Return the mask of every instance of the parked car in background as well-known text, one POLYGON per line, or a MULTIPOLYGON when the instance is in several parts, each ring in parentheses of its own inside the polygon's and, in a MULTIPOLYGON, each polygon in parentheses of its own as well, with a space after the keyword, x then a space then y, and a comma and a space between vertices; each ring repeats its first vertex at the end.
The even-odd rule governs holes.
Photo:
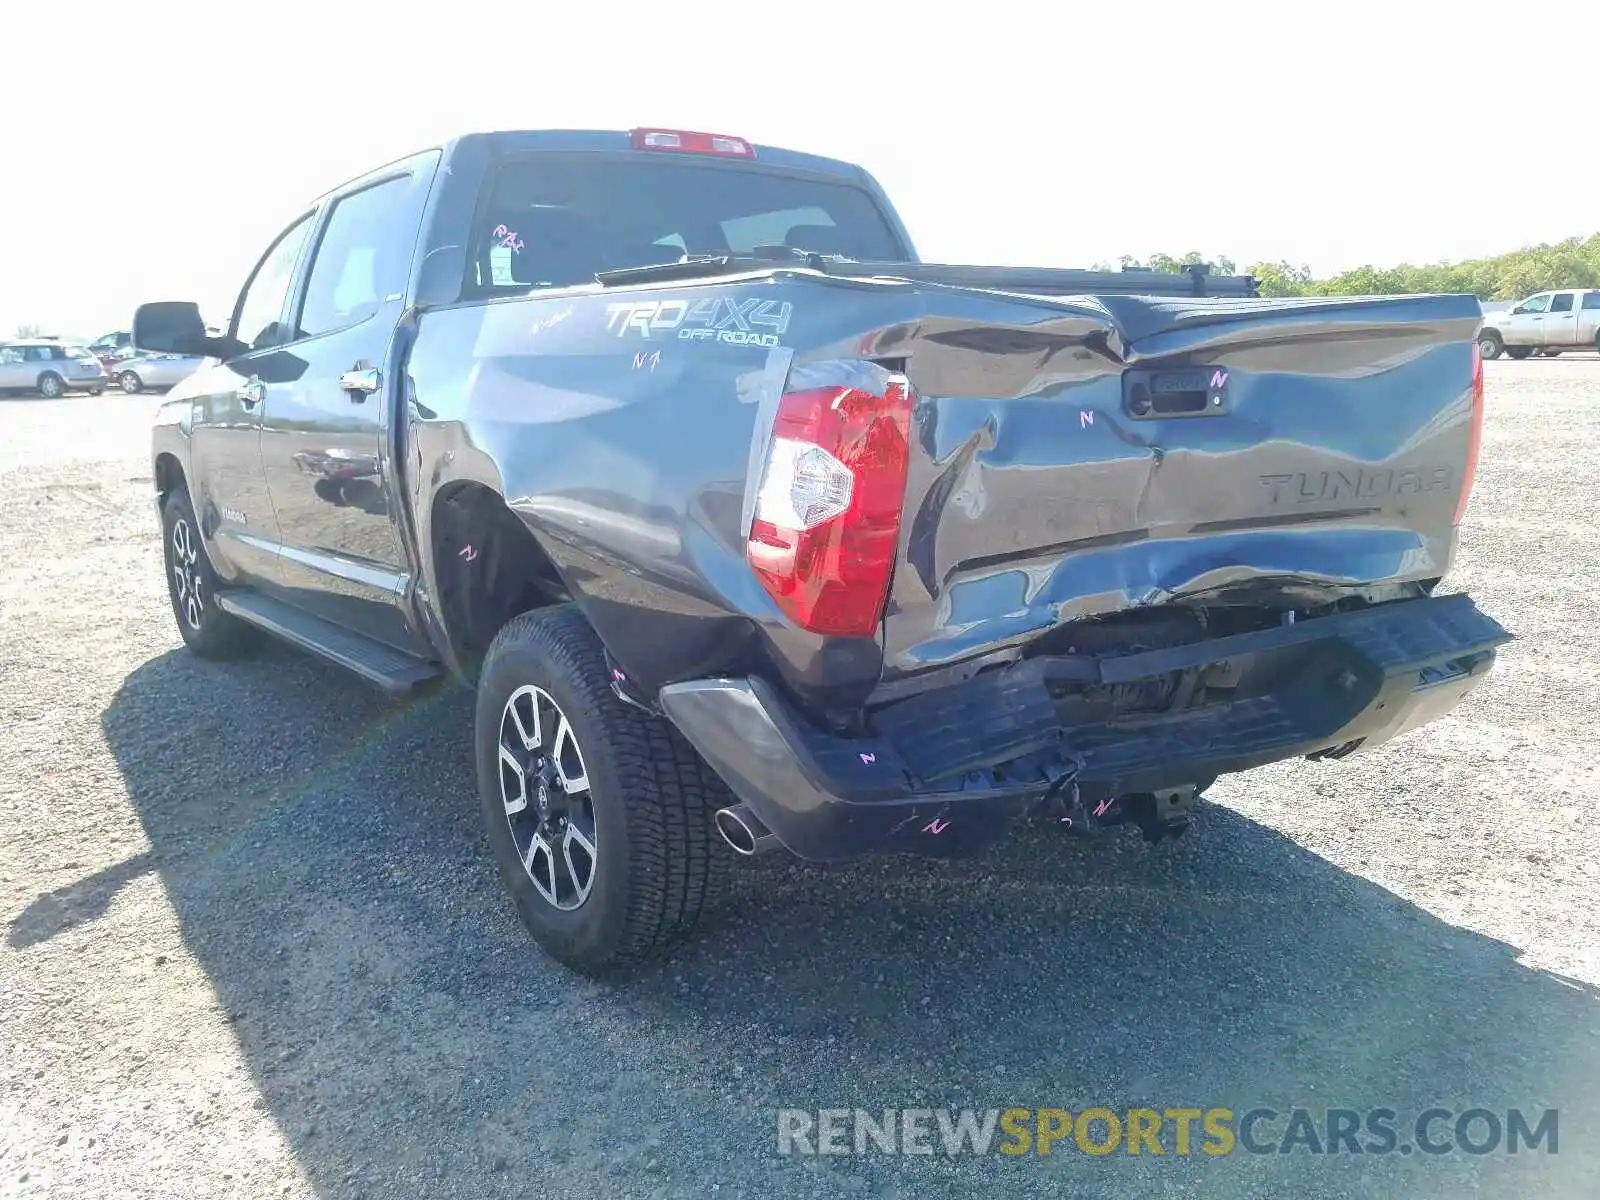
POLYGON ((1600 289, 1566 289, 1538 293, 1501 312, 1487 313, 1479 335, 1479 347, 1484 358, 1493 359, 1503 354, 1521 360, 1536 352, 1554 356, 1566 350, 1593 349, 1600 351, 1600 289))
POLYGON ((87 348, 61 343, 48 337, 0 342, 0 392, 17 391, 35 392, 47 398, 57 398, 72 390, 83 390, 94 396, 100 394, 107 385, 107 374, 99 361, 87 348))
POLYGON ((109 378, 115 379, 117 357, 133 350, 130 331, 117 331, 101 336, 88 343, 87 349, 97 357, 109 378))
POLYGON ((201 366, 206 361, 203 357, 163 353, 144 353, 130 347, 114 356, 110 376, 126 394, 136 394, 147 389, 168 389, 180 382, 201 366))
POLYGON ((88 344, 88 349, 97 355, 113 353, 119 350, 132 346, 132 336, 130 331, 116 331, 97 338, 88 344))

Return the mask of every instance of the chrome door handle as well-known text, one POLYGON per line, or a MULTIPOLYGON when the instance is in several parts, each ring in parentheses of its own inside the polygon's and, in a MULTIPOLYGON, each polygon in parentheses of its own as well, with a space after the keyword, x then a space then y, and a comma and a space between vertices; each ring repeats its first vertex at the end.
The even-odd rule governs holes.
POLYGON ((265 392, 265 385, 258 377, 252 377, 236 389, 236 395, 241 404, 248 409, 253 408, 264 400, 265 392))
POLYGON ((366 395, 377 391, 381 384, 380 372, 375 368, 365 368, 347 371, 340 376, 339 382, 341 389, 352 395, 352 399, 360 402, 366 395))

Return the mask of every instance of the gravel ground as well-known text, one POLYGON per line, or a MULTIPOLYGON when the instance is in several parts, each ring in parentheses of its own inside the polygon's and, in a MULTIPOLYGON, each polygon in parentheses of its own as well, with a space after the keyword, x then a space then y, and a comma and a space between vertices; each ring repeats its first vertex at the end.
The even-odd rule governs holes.
POLYGON ((532 951, 494 877, 477 822, 464 695, 452 691, 397 708, 335 670, 281 648, 227 667, 182 654, 164 595, 146 461, 151 397, 0 401, 0 1194, 87 1197, 1252 1195, 1257 1196, 1593 1196, 1600 1193, 1600 947, 1593 811, 1600 628, 1600 496, 1592 468, 1600 431, 1600 361, 1492 362, 1484 461, 1454 584, 1521 634, 1481 691, 1443 723, 1344 764, 1295 763, 1222 780, 1187 839, 1149 850, 1133 836, 1084 845, 1030 829, 988 859, 954 866, 885 859, 825 871, 767 858, 745 870, 702 939, 662 970, 608 987, 573 978, 532 951), (1558 1154, 1087 1156, 1064 1143, 1050 1157, 793 1159, 775 1155, 778 1107, 1083 1107, 1393 1108, 1404 1124, 1426 1107, 1561 1109, 1558 1154))

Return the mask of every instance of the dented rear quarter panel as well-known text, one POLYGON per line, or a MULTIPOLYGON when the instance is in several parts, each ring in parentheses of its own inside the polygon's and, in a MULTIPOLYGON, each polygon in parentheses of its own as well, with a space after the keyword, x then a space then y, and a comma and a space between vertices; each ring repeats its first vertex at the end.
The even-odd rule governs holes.
POLYGON ((1471 344, 1482 315, 1473 297, 1266 301, 1052 298, 923 283, 842 279, 789 268, 695 283, 624 289, 587 289, 425 311, 410 353, 407 407, 410 489, 424 546, 435 497, 466 480, 496 489, 540 541, 621 667, 643 689, 724 672, 776 675, 813 710, 860 703, 883 681, 1014 646, 1075 618, 1266 583, 1287 593, 1438 578, 1448 567, 1470 419, 1471 344), (879 639, 822 639, 790 627, 748 569, 743 553, 751 502, 778 397, 792 374, 866 359, 905 369, 918 395, 900 557, 879 639), (1125 369, 1197 365, 1227 373, 1225 411, 1211 416, 1135 420, 1123 405, 1125 369))

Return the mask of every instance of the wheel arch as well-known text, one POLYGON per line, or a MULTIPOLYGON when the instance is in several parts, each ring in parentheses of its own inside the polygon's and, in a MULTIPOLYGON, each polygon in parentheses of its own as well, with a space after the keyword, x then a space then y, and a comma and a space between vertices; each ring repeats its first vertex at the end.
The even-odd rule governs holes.
POLYGON ((174 491, 181 487, 188 487, 183 466, 177 455, 169 450, 161 450, 155 454, 153 466, 153 479, 158 501, 162 505, 174 491))
POLYGON ((498 632, 520 613, 578 599, 535 531, 511 509, 498 489, 476 480, 456 480, 438 489, 429 505, 424 550, 429 594, 440 640, 454 670, 467 677, 474 675, 498 632))

